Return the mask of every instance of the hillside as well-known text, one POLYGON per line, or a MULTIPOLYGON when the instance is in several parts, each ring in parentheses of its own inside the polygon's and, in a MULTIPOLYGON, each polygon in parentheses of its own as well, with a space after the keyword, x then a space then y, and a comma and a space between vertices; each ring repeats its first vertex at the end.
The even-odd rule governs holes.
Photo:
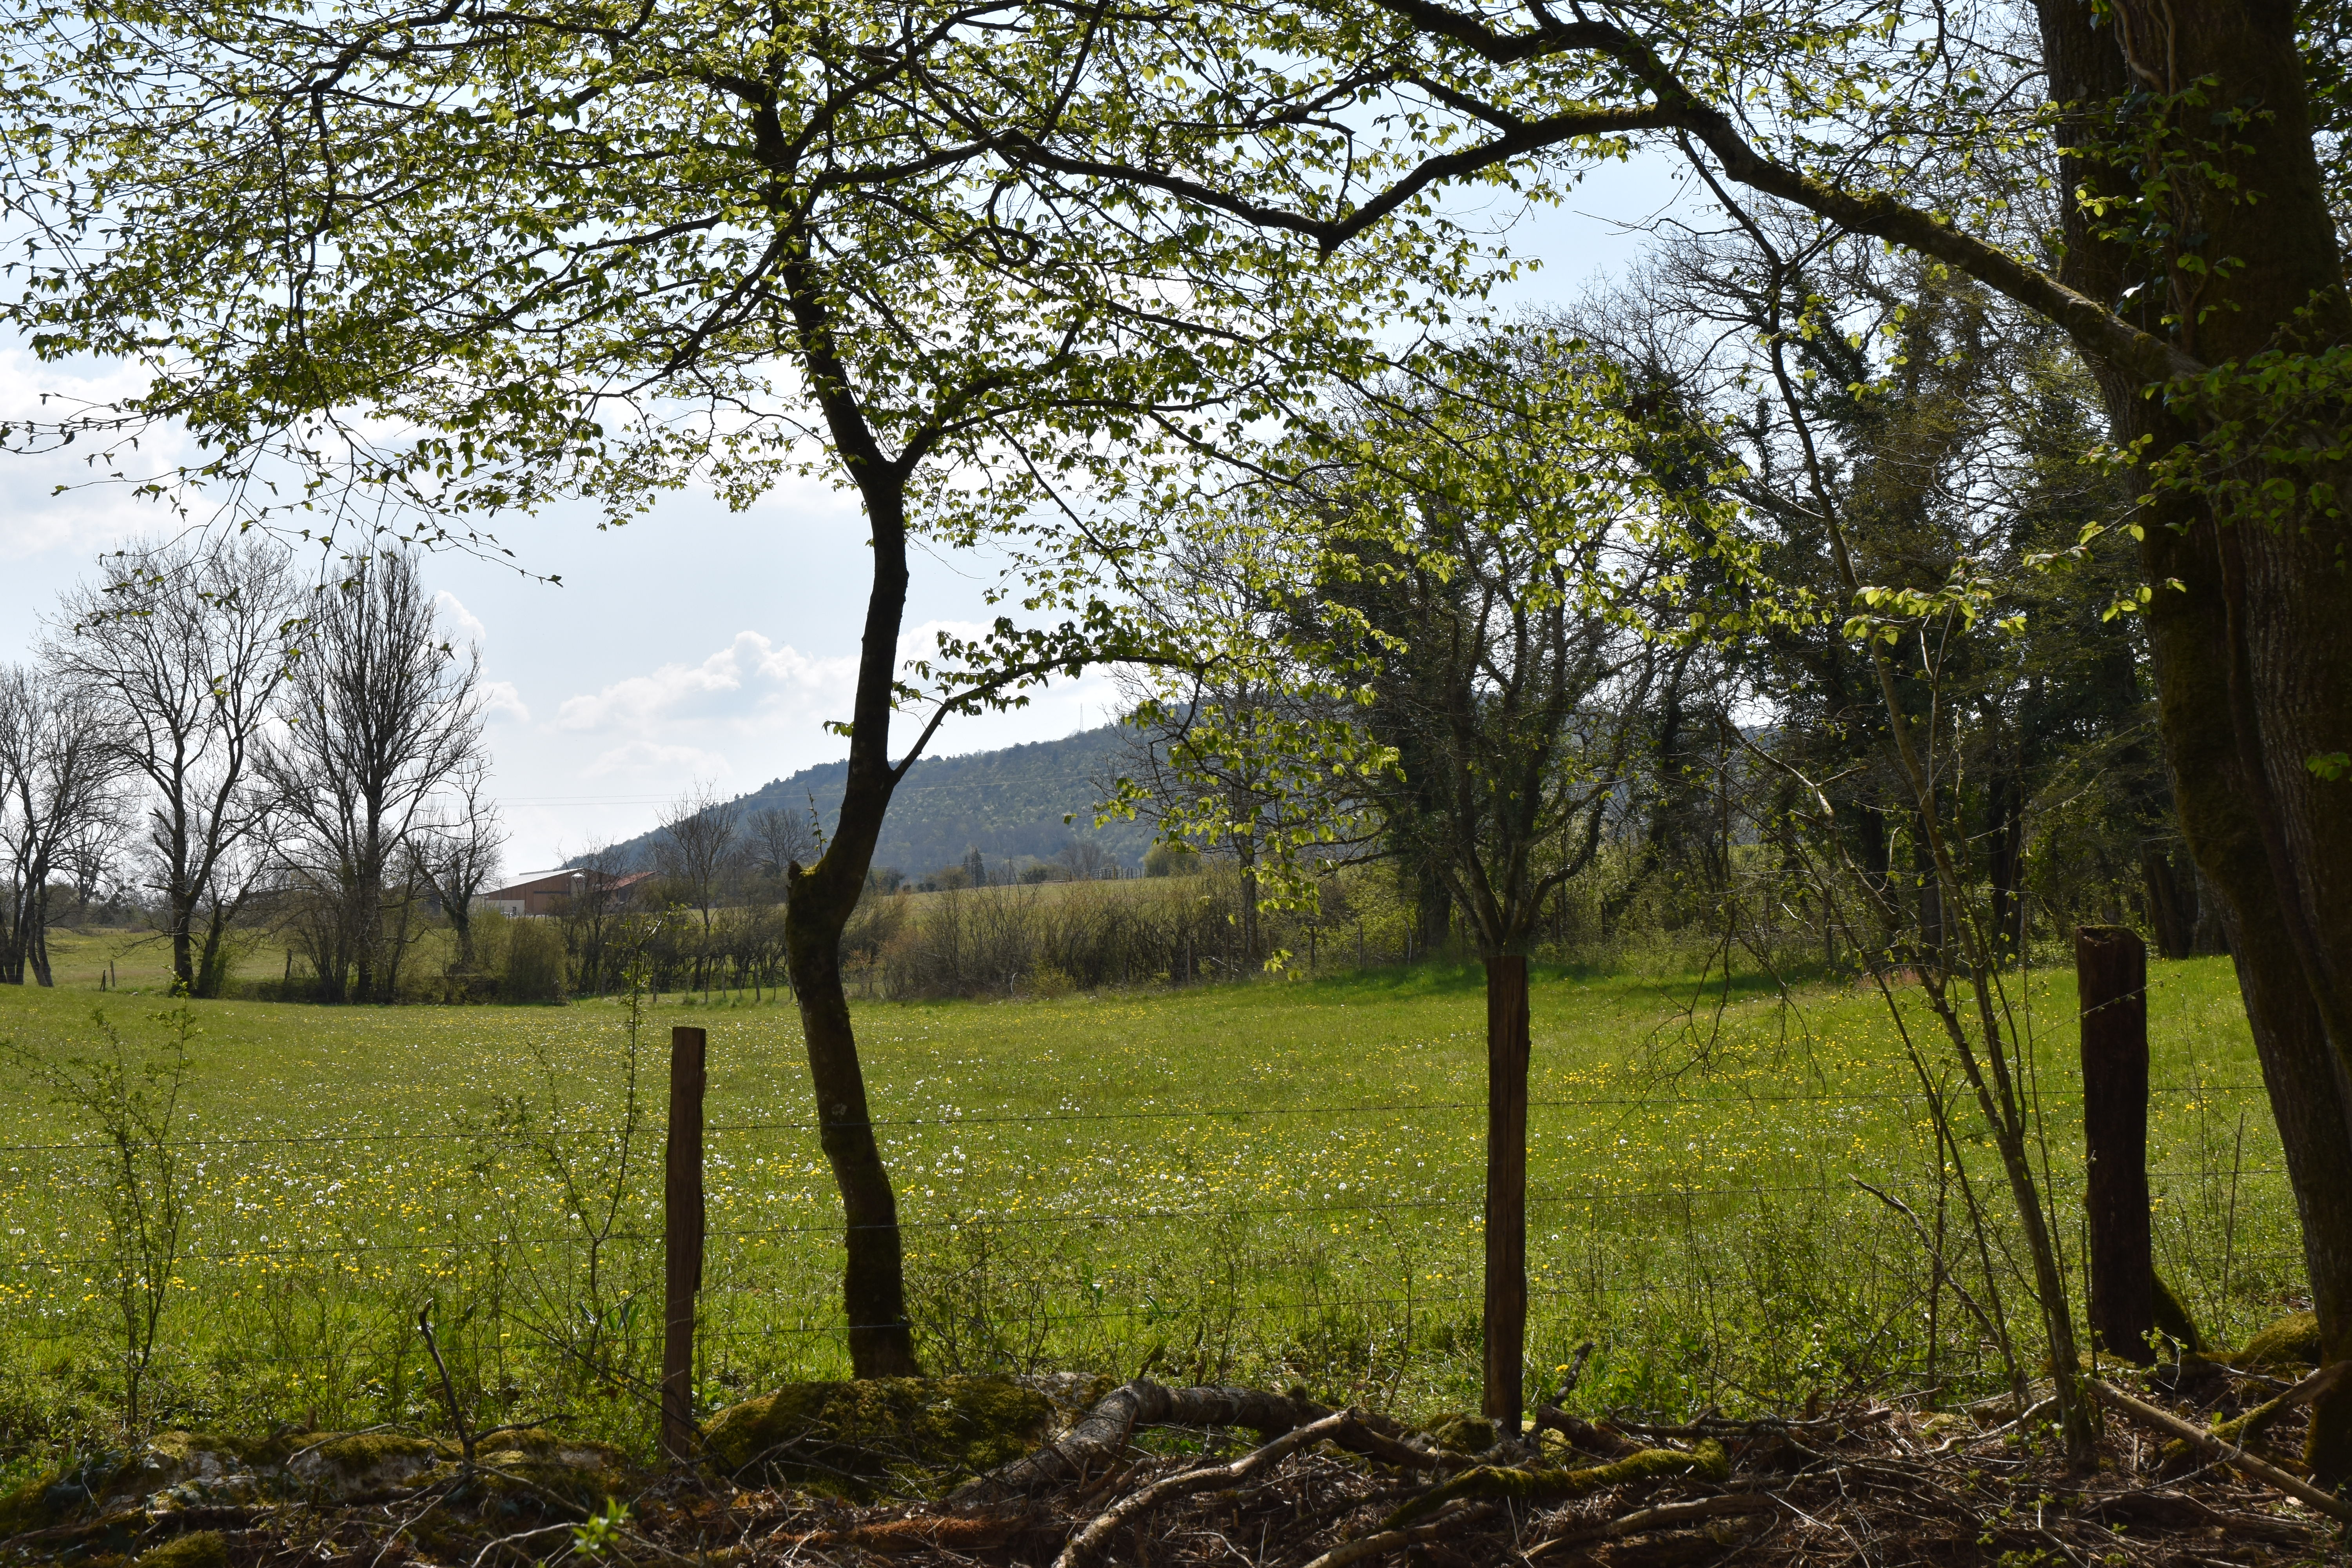
MULTIPOLYGON (((989 861, 1049 858, 1075 840, 1091 838, 1130 872, 1139 868, 1151 836, 1143 823, 1114 823, 1097 830, 1091 826, 1101 779, 1109 774, 1119 739, 1117 726, 1105 726, 1054 741, 919 762, 897 791, 872 861, 876 867, 896 867, 915 878, 961 860, 975 847, 989 861)), ((837 761, 807 768, 737 798, 745 815, 770 806, 805 812, 813 801, 828 834, 837 816, 847 763, 837 761)), ((649 852, 655 834, 649 832, 615 847, 633 857, 649 852)))

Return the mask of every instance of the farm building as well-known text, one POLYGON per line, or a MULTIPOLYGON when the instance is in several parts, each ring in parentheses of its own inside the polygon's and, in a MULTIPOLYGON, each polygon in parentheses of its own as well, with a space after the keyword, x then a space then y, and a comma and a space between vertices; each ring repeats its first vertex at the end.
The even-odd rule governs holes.
POLYGON ((627 901, 652 873, 641 872, 618 877, 604 872, 566 868, 529 877, 507 886, 477 896, 476 905, 513 917, 560 915, 570 911, 574 899, 593 893, 603 896, 608 907, 627 901))

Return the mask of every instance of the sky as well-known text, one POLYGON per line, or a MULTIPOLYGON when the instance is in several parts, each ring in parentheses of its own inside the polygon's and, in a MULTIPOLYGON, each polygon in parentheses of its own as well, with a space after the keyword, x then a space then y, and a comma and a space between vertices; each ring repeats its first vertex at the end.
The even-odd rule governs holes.
MULTIPOLYGON (((549 868, 593 843, 644 832, 663 805, 698 783, 737 794, 846 752, 823 723, 846 717, 869 570, 865 531, 854 499, 816 481, 795 481, 737 514, 708 497, 678 496, 624 528, 600 531, 585 509, 557 510, 497 525, 520 568, 448 552, 427 558, 425 572, 448 630, 480 647, 494 784, 509 836, 504 862, 510 872, 549 868)), ((119 486, 86 483, 59 496, 53 490, 93 477, 81 453, 36 458, 0 453, 0 659, 25 658, 65 587, 94 573, 97 555, 135 536, 169 532, 173 519, 119 486)), ((1676 199, 1668 163, 1652 157, 1597 172, 1559 207, 1535 210, 1512 222, 1509 247, 1542 265, 1500 301, 1517 307, 1566 300, 1633 260, 1644 238, 1636 227, 1676 199)), ((1115 689, 1106 675, 1058 681, 1022 710, 950 721, 933 744, 937 755, 1056 738, 1115 718, 1115 689)), ((983 599, 993 574, 974 562, 934 554, 916 557, 904 647, 928 650, 940 626, 975 628, 994 614, 983 599)), ((0 418, 30 412, 44 391, 101 400, 131 388, 108 368, 42 366, 18 345, 0 343, 0 418)), ((164 446, 140 456, 160 468, 181 456, 164 446)))

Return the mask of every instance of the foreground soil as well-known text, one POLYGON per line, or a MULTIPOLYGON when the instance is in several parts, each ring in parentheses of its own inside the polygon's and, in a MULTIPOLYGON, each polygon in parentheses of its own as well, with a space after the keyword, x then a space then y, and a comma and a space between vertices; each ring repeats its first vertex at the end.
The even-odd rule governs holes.
POLYGON ((513 1568, 552 1563, 862 1564, 1173 1568, 1516 1564, 2052 1564, 2279 1563, 2347 1561, 2339 1501, 2293 1497, 2303 1417, 2288 1381, 2207 1367, 2195 1377, 2141 1379, 2132 1395, 2197 1427, 2291 1391, 2246 1450, 2174 1447, 2143 1417, 2110 1405, 2095 1469, 2063 1466, 2045 1426, 2047 1405, 1937 1413, 1859 1402, 1801 1419, 1656 1424, 1579 1418, 1547 1405, 1529 1435, 1507 1439, 1471 1416, 1413 1430, 1366 1412, 1328 1410, 1300 1395, 1136 1384, 988 1393, 971 1379, 867 1395, 869 1385, 827 1384, 795 1408, 866 1411, 866 1450, 834 1428, 783 1429, 784 1396, 712 1424, 706 1459, 657 1473, 632 1468, 613 1451, 538 1432, 480 1435, 471 1446, 392 1435, 281 1436, 243 1446, 173 1434, 136 1455, 58 1471, 6 1501, 0 1560, 163 1568, 513 1568), (1061 1409, 1022 1458, 980 1431, 988 1420, 1034 1423, 1048 1404, 1061 1409), (946 1449, 888 1451, 890 1431, 950 1442, 946 1449), (2253 1481, 2233 1468, 2248 1451, 2265 1457, 2273 1482, 2253 1481), (923 1473, 942 1451, 993 1468, 923 1473))

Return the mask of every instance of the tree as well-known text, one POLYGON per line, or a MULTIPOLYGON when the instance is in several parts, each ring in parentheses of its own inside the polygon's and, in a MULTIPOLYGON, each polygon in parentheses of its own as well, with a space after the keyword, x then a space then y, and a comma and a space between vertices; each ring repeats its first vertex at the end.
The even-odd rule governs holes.
MULTIPOLYGON (((2134 576, 2112 527, 2130 510, 2129 491, 2098 458, 2096 390, 2059 332, 1967 279, 1784 213, 1745 210, 1726 195, 1727 229, 1670 240, 1632 280, 1574 312, 1577 329, 1625 363, 1650 398, 1687 410, 1689 447, 1703 458, 1696 482, 1720 485, 1758 551, 1758 570, 1785 604, 1837 605, 1844 596, 1824 524, 1805 484, 1806 442, 1815 443, 1845 519, 1855 571, 1864 584, 1933 591, 1961 568, 1995 576, 2024 619, 2014 637, 1958 639, 1938 665, 1943 700, 1968 709, 1960 765, 1974 878, 1986 879, 1995 942, 2015 952, 2032 891, 2053 921, 2117 920, 2135 883, 2153 912, 2170 874, 2147 850, 2167 837, 2171 801, 2155 752, 2145 642, 2116 604, 2130 602, 2134 576), (2072 796, 2063 842, 2027 834, 2028 805, 2062 783, 2072 796), (1774 355, 1790 375, 1784 408, 1774 355)), ((1938 896, 1917 836, 1900 830, 1909 805, 1865 654, 1833 615, 1768 618, 1740 653, 1751 689, 1743 705, 1773 711, 1783 755, 1824 782, 1849 853, 1882 882, 1902 881, 1931 907, 1938 896), (1909 865, 1891 859, 1898 838, 1915 852, 1909 865)), ((1915 721, 1927 707, 1916 685, 1905 688, 1915 721)))
MULTIPOLYGON (((1704 492, 1662 487, 1641 458, 1646 441, 1612 365, 1538 327, 1431 354, 1428 380, 1367 386, 1328 437, 1309 437, 1291 457, 1297 479, 1263 496, 1259 530, 1294 543, 1275 556, 1307 566, 1306 580, 1258 588, 1306 681, 1264 652, 1253 661, 1255 680, 1296 693, 1315 720, 1285 725, 1280 705, 1255 697, 1247 716, 1204 704, 1171 765, 1213 785, 1244 775, 1265 794, 1377 814, 1391 844, 1442 881, 1487 967, 1490 1123, 1486 1413, 1516 1424, 1523 1405, 1524 1217, 1509 1173, 1524 1173, 1528 952, 1547 898, 1591 867, 1616 799, 1632 785, 1658 688, 1681 668, 1672 646, 1705 619, 1685 601, 1679 567, 1702 551, 1708 508, 1704 492), (1349 725, 1360 733, 1351 745, 1326 729, 1349 725), (1289 776, 1321 781, 1298 793, 1283 787, 1289 776)), ((1291 878, 1336 828, 1265 838, 1291 878)), ((1188 802, 1169 790, 1162 817, 1225 813, 1221 791, 1188 802)), ((1226 635, 1213 626, 1205 640, 1232 658, 1266 641, 1226 635)))
MULTIPOLYGON (((2305 1226, 2305 1255, 2328 1357, 2352 1352, 2352 925, 2333 906, 2352 870, 2352 575, 2342 571, 2352 416, 2352 306, 2344 261, 2352 186, 2341 173, 2352 93, 2340 62, 2350 23, 2341 0, 2266 8, 2034 0, 2028 27, 1998 9, 1916 30, 1877 6, 1737 8, 1695 0, 1650 8, 1463 8, 1442 0, 1302 1, 1233 11, 1228 38, 1188 77, 1133 81, 1128 135, 1113 146, 1024 148, 1041 168, 1118 170, 1142 187, 1339 251, 1403 218, 1427 224, 1429 196, 1447 183, 1510 184, 1575 169, 1647 140, 1678 148, 1695 166, 1838 230, 1892 243, 1968 277, 2063 330, 2096 375, 2114 444, 2129 456, 2143 500, 2137 520, 2164 751, 2188 849, 2219 897, 2305 1226), (1300 71, 1315 74, 1326 118, 1296 111, 1300 71)), ((2352 1391, 2319 1402, 2308 1459, 2331 1483, 2352 1474, 2352 1391)))
POLYGON ((263 763, 286 826, 277 848, 297 900, 296 927, 318 976, 322 1001, 391 1001, 396 994, 399 965, 421 928, 417 906, 444 807, 479 798, 467 785, 483 762, 478 650, 461 654, 440 635, 436 611, 410 554, 385 552, 360 559, 344 583, 321 588, 302 647, 281 692, 284 735, 266 750, 263 763))
POLYGON ((1143 597, 1149 614, 1199 656, 1191 660, 1123 669, 1118 679, 1127 711, 1113 778, 1098 782, 1110 811, 1151 821, 1163 842, 1230 856, 1238 872, 1241 962, 1250 967, 1268 960, 1260 935, 1261 862, 1309 856, 1320 863, 1352 858, 1364 845, 1372 820, 1363 809, 1359 770, 1346 765, 1348 726, 1343 692, 1290 651, 1299 574, 1313 567, 1286 547, 1287 541, 1244 500, 1237 513, 1189 505, 1172 533, 1165 563, 1143 597))
POLYGON ((731 799, 721 800, 709 785, 696 785, 664 812, 653 847, 656 864, 684 900, 699 912, 702 930, 695 961, 698 980, 704 984, 713 958, 713 911, 730 894, 742 861, 740 805, 731 799))
POLYGON ((85 692, 22 666, 0 667, 0 982, 22 985, 28 975, 44 988, 53 984, 46 941, 53 879, 91 881, 120 837, 115 788, 121 763, 108 740, 102 712, 85 692))
POLYGON ((498 872, 505 837, 498 805, 487 794, 488 780, 486 759, 479 759, 451 782, 446 810, 424 825, 415 837, 414 852, 419 876, 432 889, 457 940, 457 968, 470 973, 475 963, 471 904, 498 872))
POLYGON ((234 535, 134 547, 104 559, 100 583, 79 584, 65 595, 43 654, 59 679, 87 692, 100 706, 116 756, 143 784, 140 836, 148 882, 158 897, 176 983, 193 995, 216 996, 226 975, 227 931, 257 888, 268 858, 257 851, 270 818, 274 799, 258 766, 262 742, 287 666, 289 628, 300 613, 286 551, 261 536, 234 535))
POLYGON ((574 962, 575 981, 581 988, 601 995, 610 984, 626 981, 627 937, 635 934, 625 930, 637 891, 627 859, 609 843, 593 843, 583 853, 562 858, 565 867, 576 868, 575 891, 566 901, 563 910, 567 944, 574 962))
POLYGON ((782 882, 787 879, 791 866, 814 860, 821 847, 814 805, 806 813, 777 807, 763 807, 750 814, 745 825, 754 863, 761 872, 782 882))
POLYGON ((698 910, 706 936, 710 931, 713 910, 722 897, 724 883, 737 865, 741 848, 740 809, 733 799, 721 799, 709 785, 696 785, 663 812, 654 849, 656 861, 664 875, 681 886, 690 904, 698 910))
POLYGON ((845 1307, 853 1366, 866 1377, 914 1370, 894 1197, 876 1139, 840 972, 840 946, 893 793, 946 715, 1019 701, 1025 687, 1129 646, 1118 564, 1135 550, 1114 525, 1067 526, 1087 485, 1111 487, 1148 447, 1212 445, 1286 405, 1298 377, 1368 356, 1367 308, 1411 312, 1431 298, 1406 286, 1464 266, 1459 248, 1407 237, 1400 252, 1318 266, 1308 248, 1244 225, 1182 220, 1129 181, 1040 170, 1020 150, 1129 121, 1129 79, 1191 68, 1193 32, 1048 0, 828 0, 795 6, 565 0, 547 12, 236 13, 168 0, 129 22, 101 9, 16 14, 5 87, 13 124, 4 194, 41 238, 8 316, 47 354, 126 358, 149 380, 136 403, 17 432, 34 441, 183 423, 213 455, 184 478, 253 500, 281 463, 302 476, 300 508, 360 489, 369 507, 412 505, 425 531, 487 547, 466 519, 580 493, 624 521, 665 490, 695 482, 744 505, 784 473, 816 470, 858 493, 874 566, 853 699, 844 801, 825 851, 791 880, 786 938, 825 1150, 845 1203, 845 1307), (927 535, 952 548, 995 537, 1021 579, 1024 613, 900 670, 910 540, 927 535), (893 712, 927 693, 932 716, 894 759, 893 712), (135 105, 114 91, 128 69, 142 83, 135 105))

